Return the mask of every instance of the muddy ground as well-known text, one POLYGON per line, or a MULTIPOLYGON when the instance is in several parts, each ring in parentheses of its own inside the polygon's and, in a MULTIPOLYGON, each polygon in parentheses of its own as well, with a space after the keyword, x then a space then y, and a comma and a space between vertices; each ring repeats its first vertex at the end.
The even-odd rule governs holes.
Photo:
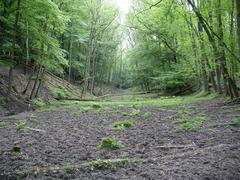
POLYGON ((87 112, 82 112, 77 108, 66 108, 62 107, 58 110, 52 110, 40 112, 28 112, 15 116, 6 116, 0 117, 0 179, 65 179, 98 180, 148 180, 171 179, 240 179, 240 128, 229 126, 228 123, 233 119, 240 116, 240 105, 223 105, 223 100, 219 99, 213 100, 203 100, 187 105, 167 107, 160 107, 146 106, 140 107, 140 114, 134 116, 131 115, 132 107, 122 106, 105 106, 97 110, 91 110, 87 112), (99 170, 94 168, 74 168, 68 169, 60 168, 69 165, 77 165, 82 163, 100 159, 118 159, 116 158, 129 157, 129 164, 125 166, 99 170), (194 132, 183 131, 180 126, 174 123, 183 112, 187 113, 192 117, 201 115, 207 118, 194 132), (124 147, 118 150, 108 150, 100 149, 98 146, 102 138, 108 136, 113 136, 119 139, 124 147), (135 121, 134 126, 123 130, 113 130, 112 125, 115 121, 128 119, 135 121), (27 126, 32 128, 32 130, 24 132, 17 130, 15 123, 22 119, 27 120, 27 126), (21 147, 21 153, 15 153, 11 151, 14 146, 21 147), (144 112, 152 112, 149 117, 144 116, 144 112), (56 169, 51 169, 51 167, 60 167, 59 171, 56 169), (44 167, 46 171, 40 170, 44 167))

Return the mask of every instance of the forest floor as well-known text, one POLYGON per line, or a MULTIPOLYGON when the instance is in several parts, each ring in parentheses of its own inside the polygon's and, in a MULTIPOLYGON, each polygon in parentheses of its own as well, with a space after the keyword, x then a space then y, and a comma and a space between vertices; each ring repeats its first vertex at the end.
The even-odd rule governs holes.
POLYGON ((104 103, 100 104, 86 103, 59 104, 40 109, 34 112, 27 112, 12 116, 5 116, 0 118, 0 179, 70 179, 93 180, 139 180, 178 179, 240 179, 240 128, 239 124, 240 110, 240 105, 223 105, 224 99, 216 98, 212 99, 203 99, 185 104, 168 103, 173 99, 167 99, 163 107, 152 103, 128 103, 104 103), (107 150, 99 147, 102 137, 116 137, 123 146, 119 149, 113 150, 107 150), (113 123, 120 120, 129 120, 133 122, 133 126, 125 129, 114 129, 113 123))

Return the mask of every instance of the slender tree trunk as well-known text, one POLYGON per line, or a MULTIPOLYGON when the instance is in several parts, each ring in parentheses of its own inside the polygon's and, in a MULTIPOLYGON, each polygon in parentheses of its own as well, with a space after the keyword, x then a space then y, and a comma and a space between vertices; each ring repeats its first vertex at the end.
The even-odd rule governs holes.
POLYGON ((41 65, 38 70, 38 72, 35 80, 34 85, 31 92, 30 97, 30 99, 33 99, 35 94, 36 89, 39 79, 42 67, 41 65))
MULTIPOLYGON (((13 43, 12 52, 12 58, 14 61, 15 64, 16 60, 16 51, 15 53, 16 49, 16 45, 18 37, 18 26, 20 15, 20 10, 21 0, 18 0, 17 3, 17 7, 15 19, 15 25, 14 23, 15 33, 15 38, 13 43)), ((10 65, 9 71, 8 88, 7 95, 10 96, 12 90, 13 82, 13 75, 14 65, 12 65, 11 67, 10 65)))
POLYGON ((238 55, 240 56, 240 1, 239 0, 235 0, 236 2, 236 7, 237 17, 236 15, 237 21, 237 39, 239 51, 238 55))
POLYGON ((70 42, 69 53, 69 72, 68 81, 71 82, 71 78, 72 64, 72 58, 73 44, 73 29, 71 32, 70 42))

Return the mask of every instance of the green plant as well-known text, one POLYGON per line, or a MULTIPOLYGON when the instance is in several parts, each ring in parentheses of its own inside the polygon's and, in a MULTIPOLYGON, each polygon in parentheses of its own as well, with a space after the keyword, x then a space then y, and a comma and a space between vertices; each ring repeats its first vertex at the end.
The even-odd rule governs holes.
POLYGON ((101 148, 105 149, 114 150, 122 148, 123 146, 116 138, 112 137, 104 137, 104 139, 103 137, 99 146, 101 148))
POLYGON ((229 123, 229 125, 234 126, 240 126, 240 118, 238 118, 231 120, 229 123))
POLYGON ((143 116, 145 119, 149 118, 151 116, 151 112, 145 112, 143 116))
POLYGON ((188 131, 197 131, 197 130, 202 122, 206 120, 206 118, 202 116, 194 116, 196 117, 185 118, 176 120, 175 123, 176 124, 180 125, 183 130, 188 131))
POLYGON ((21 120, 17 122, 16 125, 17 130, 22 131, 26 131, 30 129, 26 126, 26 121, 25 120, 21 120))
POLYGON ((120 130, 125 128, 129 128, 133 126, 134 122, 129 120, 124 120, 122 121, 118 121, 113 124, 113 127, 116 129, 120 130))

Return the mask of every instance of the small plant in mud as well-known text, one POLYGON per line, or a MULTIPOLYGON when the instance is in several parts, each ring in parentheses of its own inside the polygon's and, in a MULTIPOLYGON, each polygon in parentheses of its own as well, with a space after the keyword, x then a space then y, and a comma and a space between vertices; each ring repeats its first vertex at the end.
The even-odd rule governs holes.
POLYGON ((103 137, 99 146, 101 148, 105 149, 114 150, 122 148, 124 146, 118 141, 119 140, 113 137, 104 137, 104 139, 103 137))
POLYGON ((125 128, 129 128, 133 126, 134 122, 130 120, 124 120, 122 121, 118 121, 113 124, 113 127, 116 129, 121 130, 125 128))
POLYGON ((19 121, 15 124, 17 129, 17 130, 26 132, 27 131, 30 129, 26 126, 26 121, 25 120, 21 120, 19 121))
POLYGON ((180 125, 183 130, 188 131, 197 131, 197 130, 201 124, 203 122, 207 119, 206 118, 202 116, 195 116, 193 117, 185 118, 176 120, 175 123, 176 124, 180 125))
POLYGON ((151 116, 151 112, 145 112, 143 116, 145 119, 149 118, 151 116))
POLYGON ((127 158, 123 158, 121 159, 117 159, 101 160, 92 161, 83 165, 86 167, 89 167, 93 169, 99 169, 101 170, 106 169, 110 169, 119 167, 123 167, 129 164, 129 159, 127 158))
POLYGON ((240 117, 235 119, 234 119, 230 121, 229 125, 234 126, 240 126, 240 117))

